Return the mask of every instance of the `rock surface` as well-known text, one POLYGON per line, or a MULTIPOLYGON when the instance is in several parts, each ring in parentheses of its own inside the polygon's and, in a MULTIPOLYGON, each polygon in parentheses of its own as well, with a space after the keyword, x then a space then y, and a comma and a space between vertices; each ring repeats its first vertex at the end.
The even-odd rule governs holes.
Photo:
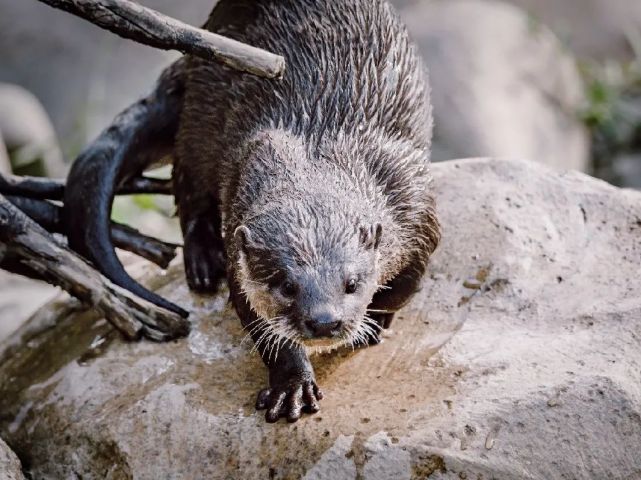
POLYGON ((20 463, 15 455, 4 442, 0 438, 0 478, 3 480, 24 480, 24 476, 22 472, 20 463))
MULTIPOLYGON (((630 60, 635 58, 633 43, 638 41, 641 30, 641 2, 634 0, 504 0, 527 11, 532 22, 542 22, 550 27, 567 47, 582 58, 601 60, 615 58, 621 60, 630 60)), ((451 0, 391 0, 397 7, 402 8, 412 5, 433 3, 438 1, 447 2, 451 0)), ((488 0, 489 3, 496 0, 488 0)))
POLYGON ((587 171, 589 163, 589 136, 578 116, 585 100, 583 85, 574 59, 547 28, 534 24, 525 12, 506 3, 478 0, 448 0, 441 2, 421 2, 401 9, 401 15, 419 46, 430 72, 435 121, 435 147, 433 157, 435 161, 474 156, 486 156, 535 160, 558 169, 571 169, 587 171))
POLYGON ((193 310, 193 332, 188 339, 168 344, 124 344, 99 317, 62 298, 38 313, 0 349, 0 433, 36 478, 245 479, 517 479, 629 479, 641 476, 641 285, 638 278, 641 255, 641 193, 618 189, 578 173, 558 174, 532 162, 469 160, 434 165, 435 181, 444 236, 421 293, 395 322, 380 346, 316 358, 317 376, 326 394, 321 412, 293 424, 269 424, 252 408, 256 391, 266 383, 266 372, 245 337, 223 294, 210 300, 189 295, 180 268, 174 267, 165 275, 136 272, 150 286, 193 310))

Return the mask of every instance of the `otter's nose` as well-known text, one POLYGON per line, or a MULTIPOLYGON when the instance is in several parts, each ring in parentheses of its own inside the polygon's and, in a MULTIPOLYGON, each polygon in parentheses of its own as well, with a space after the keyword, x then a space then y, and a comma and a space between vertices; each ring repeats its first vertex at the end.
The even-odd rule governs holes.
POLYGON ((316 337, 330 337, 336 335, 340 330, 342 326, 342 321, 339 320, 334 316, 328 313, 317 315, 311 319, 306 321, 305 324, 311 333, 316 337))

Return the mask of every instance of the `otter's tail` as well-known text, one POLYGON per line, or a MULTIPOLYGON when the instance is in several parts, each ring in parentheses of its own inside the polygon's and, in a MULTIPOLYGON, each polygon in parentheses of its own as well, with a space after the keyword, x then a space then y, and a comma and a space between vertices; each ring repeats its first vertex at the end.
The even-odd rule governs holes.
POLYGON ((189 316, 187 311, 151 292, 130 277, 117 257, 111 236, 110 225, 111 209, 116 189, 133 177, 142 175, 143 171, 172 150, 178 126, 183 101, 185 78, 185 59, 180 59, 163 72, 153 92, 121 113, 110 127, 101 133, 97 140, 84 150, 74 163, 69 174, 64 196, 64 219, 70 247, 93 263, 100 272, 117 285, 159 306, 184 317, 189 316))

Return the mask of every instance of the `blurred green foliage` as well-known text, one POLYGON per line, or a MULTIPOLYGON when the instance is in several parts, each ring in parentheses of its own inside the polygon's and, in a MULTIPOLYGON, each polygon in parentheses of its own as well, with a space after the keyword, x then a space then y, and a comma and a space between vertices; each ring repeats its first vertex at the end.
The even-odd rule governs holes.
POLYGON ((612 162, 620 155, 641 153, 641 57, 635 61, 625 64, 614 61, 599 63, 582 64, 582 71, 587 89, 586 94, 587 101, 581 117, 591 132, 592 140, 593 174, 612 183, 621 185, 621 181, 612 167, 612 162))
MULTIPOLYGON (((143 232, 161 239, 175 243, 181 243, 181 234, 178 220, 175 215, 176 208, 173 196, 153 195, 144 194, 140 195, 121 196, 116 197, 112 209, 112 220, 118 222, 132 225, 143 232)), ((149 176, 159 178, 171 178, 171 167, 167 166, 147 172, 149 176)))

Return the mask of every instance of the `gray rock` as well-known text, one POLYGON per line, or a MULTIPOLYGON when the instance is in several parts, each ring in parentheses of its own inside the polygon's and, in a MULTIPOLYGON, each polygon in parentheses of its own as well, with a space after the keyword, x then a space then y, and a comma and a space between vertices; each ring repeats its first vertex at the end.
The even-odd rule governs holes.
POLYGON ((583 84, 573 57, 566 52, 553 34, 543 26, 534 24, 524 11, 504 3, 478 0, 449 0, 442 2, 419 3, 402 9, 401 14, 419 45, 430 71, 435 119, 435 160, 482 156, 522 158, 538 161, 561 170, 566 169, 587 170, 589 161, 589 137, 577 113, 584 103, 583 84))
POLYGON ((578 173, 558 174, 533 162, 472 160, 435 164, 434 173, 444 236, 419 296, 398 317, 380 346, 315 358, 317 376, 326 393, 321 412, 293 424, 268 425, 253 406, 256 391, 266 384, 266 372, 247 341, 224 293, 212 299, 189 295, 179 266, 162 276, 142 265, 132 272, 150 287, 193 310, 193 331, 189 339, 167 344, 123 343, 101 318, 62 298, 39 312, 0 349, 0 433, 31 469, 35 478, 180 479, 267 478, 286 479, 471 479, 634 478, 641 470, 641 292, 638 271, 641 260, 641 193, 618 189, 578 173))
POLYGON ((19 461, 15 455, 4 442, 0 438, 0 477, 3 480, 24 480, 25 478, 22 472, 21 466, 19 461))
POLYGON ((641 45, 641 2, 633 0, 511 0, 509 1, 528 10, 535 17, 551 27, 569 46, 573 51, 584 58, 629 60, 635 58, 633 44, 641 45))
MULTIPOLYGON (((550 27, 565 45, 582 58, 602 60, 607 59, 632 60, 635 56, 633 44, 641 39, 641 2, 634 0, 506 0, 506 2, 522 8, 528 12, 533 23, 541 22, 550 27)), ((399 9, 409 5, 424 4, 447 0, 391 0, 399 9)))
POLYGON ((65 175, 66 169, 53 126, 43 107, 34 95, 20 86, 0 83, 0 130, 4 145, 13 153, 14 163, 23 166, 40 162, 42 173, 56 177, 61 177, 65 175))

